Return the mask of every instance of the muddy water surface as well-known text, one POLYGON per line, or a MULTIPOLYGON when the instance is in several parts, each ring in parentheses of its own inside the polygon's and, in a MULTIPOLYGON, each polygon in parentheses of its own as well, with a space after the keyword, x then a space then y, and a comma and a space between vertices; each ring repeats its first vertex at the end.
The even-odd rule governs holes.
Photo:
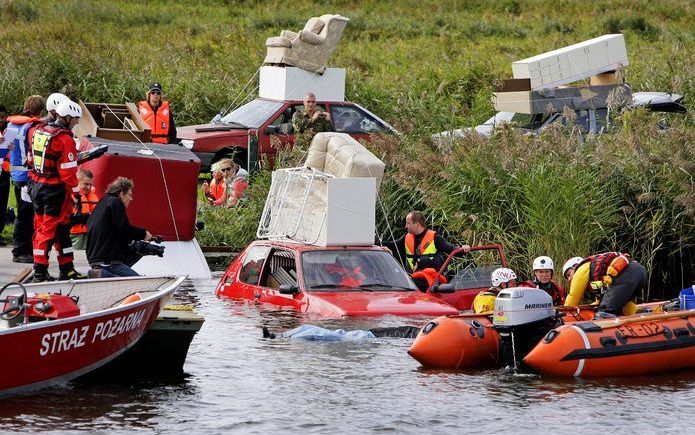
MULTIPOLYGON (((192 343, 183 378, 140 381, 127 385, 73 383, 32 396, 0 399, 0 431, 146 431, 196 433, 357 433, 385 431, 399 433, 504 433, 547 432, 690 433, 695 416, 695 370, 648 377, 593 380, 554 380, 528 375, 516 375, 498 370, 469 373, 422 370, 406 353, 411 339, 383 338, 362 342, 326 343, 261 339, 261 324, 277 332, 298 326, 304 320, 296 314, 216 298, 213 293, 217 279, 187 282, 177 298, 194 304, 207 321, 192 343)), ((376 320, 313 322, 322 326, 351 329, 424 323, 425 319, 409 320, 388 317, 376 320)))

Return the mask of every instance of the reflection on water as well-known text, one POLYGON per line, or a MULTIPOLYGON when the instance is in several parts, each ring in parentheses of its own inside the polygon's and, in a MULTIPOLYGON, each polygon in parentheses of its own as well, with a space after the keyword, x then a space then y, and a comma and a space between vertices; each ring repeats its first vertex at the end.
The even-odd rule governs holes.
MULTIPOLYGON (((176 296, 178 302, 194 304, 207 321, 192 343, 185 368, 187 375, 182 378, 108 385, 77 382, 32 396, 0 399, 0 427, 3 431, 56 430, 134 430, 266 433, 273 431, 305 433, 391 431, 402 433, 438 433, 532 431, 559 431, 561 426, 584 432, 599 428, 616 432, 684 431, 689 419, 675 417, 674 410, 691 410, 695 395, 695 370, 655 376, 593 380, 550 379, 498 370, 464 372, 421 369, 406 353, 411 339, 382 338, 361 342, 314 342, 261 339, 262 325, 277 333, 299 326, 308 319, 293 311, 214 297, 215 280, 187 281, 176 296)), ((422 325, 427 319, 386 318, 310 321, 326 328, 365 329, 377 326, 422 325)))

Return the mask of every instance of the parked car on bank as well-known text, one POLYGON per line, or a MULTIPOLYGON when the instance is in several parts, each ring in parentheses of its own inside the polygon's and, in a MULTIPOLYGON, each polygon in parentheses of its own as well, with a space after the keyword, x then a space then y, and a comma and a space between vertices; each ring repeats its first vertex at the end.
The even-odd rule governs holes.
MULTIPOLYGON (((201 159, 201 172, 209 170, 211 164, 224 157, 233 156, 238 163, 246 167, 249 161, 256 162, 265 154, 271 161, 276 152, 272 138, 276 138, 280 145, 293 145, 295 138, 291 120, 294 112, 303 110, 303 102, 296 100, 276 100, 264 98, 258 98, 207 124, 179 127, 177 133, 182 145, 194 152, 201 159)), ((370 135, 382 133, 396 133, 395 129, 385 121, 356 103, 345 101, 318 101, 317 106, 330 113, 335 131, 346 133, 357 139, 369 139, 370 135)))
MULTIPOLYGON (((445 143, 469 133, 475 132, 484 137, 489 137, 493 132, 495 127, 503 123, 514 123, 519 131, 525 134, 539 134, 547 127, 558 122, 567 123, 563 112, 530 114, 500 111, 481 125, 433 134, 432 139, 437 142, 445 143)), ((685 113, 686 109, 682 102, 682 96, 678 94, 661 92, 634 92, 632 96, 632 107, 645 107, 651 111, 658 112, 685 113)), ((601 134, 606 130, 608 117, 608 109, 604 108, 597 109, 576 110, 576 123, 583 133, 601 134)))

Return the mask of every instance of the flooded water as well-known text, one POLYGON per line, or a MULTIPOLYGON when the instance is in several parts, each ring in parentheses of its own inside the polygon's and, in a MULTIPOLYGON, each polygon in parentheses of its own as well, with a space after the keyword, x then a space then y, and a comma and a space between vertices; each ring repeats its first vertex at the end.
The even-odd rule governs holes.
MULTIPOLYGON (((298 326, 304 320, 295 313, 264 308, 214 297, 215 280, 188 281, 177 298, 194 304, 207 321, 192 343, 183 378, 152 381, 139 381, 129 385, 95 385, 76 382, 32 396, 0 399, 0 431, 128 431, 137 430, 190 433, 356 433, 389 431, 398 433, 527 432, 556 432, 683 433, 692 428, 695 406, 695 370, 648 377, 589 380, 553 380, 531 375, 516 375, 499 370, 468 373, 424 370, 405 353, 412 339, 384 338, 361 342, 334 342, 330 343, 261 339, 262 324, 277 332, 298 326)), ((311 322, 323 326, 351 329, 424 323, 424 319, 413 321, 390 317, 375 320, 311 322)))

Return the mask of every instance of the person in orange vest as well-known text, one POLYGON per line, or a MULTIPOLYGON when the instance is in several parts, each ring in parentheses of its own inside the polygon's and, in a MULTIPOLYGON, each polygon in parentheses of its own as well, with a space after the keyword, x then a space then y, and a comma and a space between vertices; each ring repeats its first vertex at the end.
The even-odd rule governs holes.
POLYGON ((162 93, 162 88, 161 84, 156 82, 151 84, 149 90, 146 95, 147 100, 139 101, 139 111, 142 118, 151 127, 151 132, 152 142, 165 144, 170 143, 172 144, 177 143, 177 134, 173 116, 169 101, 163 100, 162 93))
MULTIPOLYGON (((406 235, 394 241, 383 243, 391 252, 396 254, 397 258, 402 262, 405 269, 408 273, 412 273, 415 269, 414 265, 420 257, 430 257, 434 262, 436 270, 440 269, 446 258, 445 254, 449 254, 457 248, 434 231, 427 228, 425 217, 423 213, 419 211, 412 211, 406 216, 405 223, 406 235)), ((461 246, 465 252, 469 252, 470 248, 469 244, 461 246)))
POLYGON ((225 174, 232 170, 231 161, 230 159, 223 159, 218 162, 214 163, 212 169, 212 174, 213 178, 209 184, 205 181, 202 186, 204 195, 209 204, 215 206, 224 206, 226 198, 226 184, 225 174))
POLYGON ((70 237, 72 241, 73 249, 83 250, 86 249, 87 239, 87 221, 99 200, 94 189, 94 175, 89 169, 79 169, 77 175, 79 192, 73 195, 74 203, 74 208, 71 220, 72 228, 71 226, 70 237))

